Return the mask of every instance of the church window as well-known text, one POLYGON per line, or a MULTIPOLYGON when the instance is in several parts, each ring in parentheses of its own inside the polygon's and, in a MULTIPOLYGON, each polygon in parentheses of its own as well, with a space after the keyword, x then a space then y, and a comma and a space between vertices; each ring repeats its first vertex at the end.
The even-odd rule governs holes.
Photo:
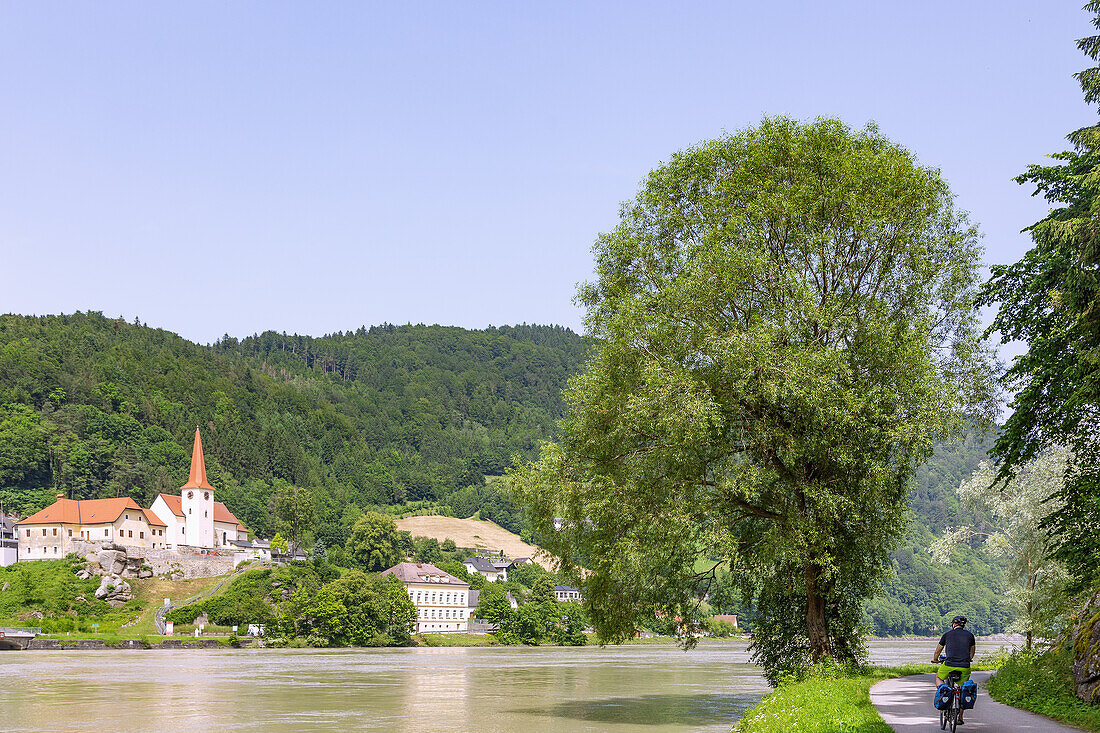
POLYGON ((206 511, 204 511, 204 517, 207 517, 208 516, 208 512, 206 511))
POLYGON ((204 492, 204 500, 209 500, 209 492, 204 492))
POLYGON ((189 499, 193 498, 193 492, 188 490, 187 497, 189 499))

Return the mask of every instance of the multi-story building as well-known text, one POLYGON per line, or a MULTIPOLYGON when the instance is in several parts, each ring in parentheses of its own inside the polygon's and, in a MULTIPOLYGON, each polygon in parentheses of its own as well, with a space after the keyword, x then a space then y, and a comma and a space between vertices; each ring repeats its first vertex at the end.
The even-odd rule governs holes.
POLYGON ((382 575, 393 575, 403 583, 417 611, 416 633, 465 632, 468 628, 468 608, 470 585, 429 563, 402 562, 384 571, 382 575))
POLYGON ((75 543, 98 542, 153 549, 162 549, 166 547, 165 525, 154 513, 140 507, 132 498, 119 498, 88 500, 72 500, 59 493, 54 504, 16 523, 19 560, 58 559, 77 549, 75 543))

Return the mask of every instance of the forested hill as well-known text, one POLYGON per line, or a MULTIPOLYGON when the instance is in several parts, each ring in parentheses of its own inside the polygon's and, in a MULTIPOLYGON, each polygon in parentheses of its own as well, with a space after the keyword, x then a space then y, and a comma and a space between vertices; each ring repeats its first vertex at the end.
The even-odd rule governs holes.
MULTIPOLYGON (((279 501, 296 487, 305 489, 312 505, 302 520, 301 539, 340 543, 363 507, 423 501, 433 510, 468 516, 476 512, 520 533, 525 522, 506 496, 482 477, 502 474, 515 454, 534 459, 540 441, 551 436, 564 408, 561 393, 569 377, 581 369, 587 351, 586 340, 565 328, 546 326, 499 327, 476 331, 436 326, 378 326, 316 338, 269 332, 238 341, 227 336, 211 346, 197 345, 167 331, 107 318, 96 312, 65 316, 0 316, 0 504, 24 514, 51 503, 58 490, 76 498, 130 495, 147 507, 157 492, 175 492, 186 480, 195 425, 201 426, 208 472, 221 500, 252 530, 266 536, 287 526, 287 516, 302 509, 279 501)), ((893 559, 898 572, 868 607, 869 621, 878 633, 922 633, 953 609, 975 618, 977 628, 1001 631, 1007 619, 998 569, 985 557, 963 547, 952 567, 934 565, 925 548, 944 527, 969 521, 955 499, 955 490, 985 456, 986 444, 973 437, 956 446, 942 446, 917 473, 911 495, 914 522, 893 559)))
MULTIPOLYGON (((102 317, 98 312, 65 316, 0 316, 0 499, 7 508, 26 511, 49 501, 56 489, 74 498, 127 495, 147 504, 159 491, 174 491, 186 480, 190 445, 196 424, 202 428, 208 471, 221 499, 251 528, 262 533, 273 529, 272 499, 287 485, 311 490, 318 524, 341 517, 346 508, 421 500, 442 502, 473 485, 474 500, 485 500, 482 476, 501 474, 515 453, 533 459, 539 442, 551 436, 563 408, 560 391, 585 360, 586 340, 565 327, 520 325, 475 331, 441 326, 382 326, 318 338, 266 333, 239 341, 227 336, 212 346, 196 345, 168 331, 102 317)), ((471 489, 455 498, 470 504, 471 489)))

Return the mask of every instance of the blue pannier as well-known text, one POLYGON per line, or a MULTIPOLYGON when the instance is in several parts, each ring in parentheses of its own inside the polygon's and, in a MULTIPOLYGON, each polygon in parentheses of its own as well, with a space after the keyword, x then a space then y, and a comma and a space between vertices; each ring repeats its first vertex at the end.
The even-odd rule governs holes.
POLYGON ((974 708, 977 694, 977 684, 972 680, 968 680, 961 685, 961 698, 960 703, 962 709, 966 710, 974 708))
POLYGON ((952 695, 951 688, 946 684, 940 684, 936 691, 934 699, 934 705, 937 710, 943 710, 949 708, 952 703, 952 695))

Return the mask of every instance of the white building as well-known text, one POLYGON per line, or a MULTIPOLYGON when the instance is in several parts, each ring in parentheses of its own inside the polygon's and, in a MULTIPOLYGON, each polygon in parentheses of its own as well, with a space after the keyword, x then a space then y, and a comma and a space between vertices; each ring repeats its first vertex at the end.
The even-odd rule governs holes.
POLYGON ((491 582, 498 580, 507 581, 507 570, 511 563, 495 563, 479 557, 470 557, 463 561, 465 568, 471 573, 479 573, 491 582))
POLYGON ((581 592, 575 587, 560 585, 555 585, 554 590, 556 600, 560 602, 571 601, 582 602, 583 598, 581 592))
POLYGON ((180 489, 180 495, 159 494, 150 509, 167 527, 166 533, 169 546, 174 549, 180 545, 212 549, 217 548, 234 549, 233 541, 247 539, 247 531, 223 503, 214 501, 214 489, 207 480, 204 457, 199 429, 196 430, 189 479, 180 489))
POLYGON ((417 611, 416 633, 465 632, 468 628, 469 598, 470 586, 463 581, 428 563, 403 562, 384 571, 382 575, 394 575, 403 583, 417 611))
POLYGON ((137 548, 164 549, 167 541, 165 526, 151 511, 142 508, 132 499, 127 497, 87 500, 72 500, 59 493, 56 501, 48 507, 16 523, 15 529, 19 560, 59 559, 81 548, 83 543, 110 543, 137 548))
POLYGON ((0 513, 0 567, 8 566, 15 563, 18 559, 18 545, 15 536, 15 520, 12 518, 0 513))

